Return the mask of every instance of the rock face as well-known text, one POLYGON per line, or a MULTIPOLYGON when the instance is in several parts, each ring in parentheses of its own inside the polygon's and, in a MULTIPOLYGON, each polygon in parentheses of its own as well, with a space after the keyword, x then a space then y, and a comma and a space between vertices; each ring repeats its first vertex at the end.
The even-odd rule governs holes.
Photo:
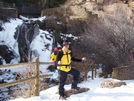
POLYGON ((134 11, 134 1, 130 1, 132 2, 129 2, 129 7, 131 7, 134 11))
POLYGON ((127 83, 118 81, 110 80, 105 80, 107 81, 103 81, 100 85, 101 88, 111 88, 120 87, 122 85, 127 85, 125 84, 127 83))
POLYGON ((71 3, 71 1, 60 7, 48 9, 45 9, 41 11, 41 16, 47 16, 47 20, 45 22, 45 26, 48 26, 48 24, 51 28, 55 26, 56 23, 54 22, 53 23, 51 22, 52 20, 55 21, 56 20, 61 23, 60 27, 62 27, 63 28, 59 28, 59 26, 58 24, 55 28, 61 29, 64 29, 64 33, 72 33, 74 35, 80 35, 84 33, 85 33, 85 28, 82 28, 82 26, 86 26, 86 24, 92 23, 94 18, 98 19, 101 18, 99 19, 103 18, 103 17, 105 13, 110 14, 112 13, 113 14, 117 9, 118 8, 122 9, 123 11, 125 10, 129 17, 130 16, 131 16, 133 12, 132 13, 133 2, 128 3, 127 0, 73 0, 71 3), (50 24, 52 25, 49 25, 50 24))
POLYGON ((90 8, 89 9, 89 6, 87 10, 86 7, 90 5, 91 6, 95 4, 90 3, 89 2, 87 6, 85 6, 87 3, 85 5, 79 6, 81 5, 66 6, 60 7, 49 9, 42 10, 41 15, 42 16, 46 16, 44 15, 51 16, 49 15, 53 16, 52 15, 54 16, 61 17, 61 19, 65 18, 65 17, 69 19, 69 20, 78 19, 89 19, 92 15, 90 10, 94 9, 92 8, 94 7, 90 8))
POLYGON ((87 25, 85 24, 92 21, 92 18, 97 18, 96 14, 93 14, 88 10, 84 7, 83 6, 75 5, 73 6, 66 6, 49 9, 46 9, 41 12, 41 16, 47 16, 47 19, 43 22, 45 23, 45 27, 47 27, 49 29, 58 30, 56 29, 61 29, 60 31, 63 33, 72 33, 74 35, 80 35, 80 33, 84 33, 85 26, 83 25, 87 25), (58 22, 62 24, 59 24, 55 23, 56 20, 58 22))
POLYGON ((101 13, 102 12, 106 12, 104 11, 110 12, 117 8, 117 7, 121 5, 125 10, 127 6, 128 6, 133 9, 134 9, 134 1, 130 0, 74 0, 67 2, 63 5, 60 7, 49 9, 45 9, 41 11, 41 16, 59 16, 62 18, 60 19, 67 18, 70 20, 77 19, 90 19, 91 16, 95 14, 99 17, 100 17, 101 13))

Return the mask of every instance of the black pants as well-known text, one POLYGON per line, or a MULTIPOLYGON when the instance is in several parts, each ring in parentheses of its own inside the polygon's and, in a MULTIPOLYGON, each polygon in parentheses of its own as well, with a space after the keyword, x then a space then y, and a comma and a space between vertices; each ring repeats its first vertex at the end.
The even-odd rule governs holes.
POLYGON ((69 74, 73 75, 72 87, 77 87, 77 84, 79 80, 80 72, 77 70, 73 68, 68 72, 60 71, 59 72, 59 76, 60 74, 59 81, 59 95, 64 96, 65 96, 64 93, 64 87, 67 77, 68 73, 69 74))

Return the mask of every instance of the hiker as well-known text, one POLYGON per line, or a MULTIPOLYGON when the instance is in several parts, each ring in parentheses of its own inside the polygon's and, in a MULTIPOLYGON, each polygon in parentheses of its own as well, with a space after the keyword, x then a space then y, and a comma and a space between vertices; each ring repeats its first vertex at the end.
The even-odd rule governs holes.
POLYGON ((67 42, 63 42, 63 46, 61 50, 61 51, 58 52, 56 62, 57 60, 57 68, 59 71, 59 77, 60 75, 59 80, 59 95, 60 95, 59 99, 66 99, 66 97, 64 93, 64 87, 67 77, 68 74, 71 74, 73 77, 73 81, 71 87, 71 89, 75 89, 78 90, 81 88, 77 86, 77 84, 79 80, 80 72, 77 70, 71 67, 70 62, 71 64, 71 60, 74 61, 78 62, 82 62, 86 60, 86 58, 84 57, 81 59, 77 59, 73 57, 72 56, 71 50, 69 50, 69 43, 67 42))

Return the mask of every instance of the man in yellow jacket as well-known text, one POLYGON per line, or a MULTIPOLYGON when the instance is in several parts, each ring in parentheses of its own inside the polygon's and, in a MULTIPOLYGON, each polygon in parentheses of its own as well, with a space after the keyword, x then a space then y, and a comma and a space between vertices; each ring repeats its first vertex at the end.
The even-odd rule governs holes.
POLYGON ((82 62, 87 59, 84 57, 81 59, 77 59, 73 57, 72 56, 71 50, 69 50, 69 43, 67 42, 63 42, 63 48, 58 53, 56 61, 57 61, 57 68, 59 71, 59 76, 60 74, 59 79, 59 91, 60 99, 66 99, 64 92, 64 87, 67 77, 68 74, 71 74, 73 76, 73 80, 71 88, 73 89, 77 89, 76 90, 80 89, 80 87, 77 87, 77 84, 79 80, 80 72, 77 70, 71 67, 71 61, 82 62))

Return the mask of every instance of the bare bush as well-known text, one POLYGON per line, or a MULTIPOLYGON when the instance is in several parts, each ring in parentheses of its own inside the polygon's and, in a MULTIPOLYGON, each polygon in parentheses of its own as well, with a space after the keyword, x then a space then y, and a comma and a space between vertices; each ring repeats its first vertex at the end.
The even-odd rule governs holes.
POLYGON ((112 14, 108 14, 104 13, 103 18, 104 19, 94 21, 94 23, 87 24, 86 34, 85 35, 81 37, 81 41, 85 46, 89 47, 89 52, 94 53, 95 53, 95 56, 96 62, 99 56, 99 60, 98 62, 105 64, 107 71, 112 71, 112 68, 121 65, 128 64, 130 61, 127 60, 129 55, 130 55, 134 46, 134 33, 133 35, 134 28, 133 30, 134 24, 134 19, 133 17, 128 15, 124 9, 120 7, 118 7, 112 14))
MULTIPOLYGON (((21 97, 19 96, 24 96, 22 97, 26 98, 30 97, 34 95, 34 90, 35 86, 33 85, 35 85, 34 80, 29 80, 31 81, 25 82, 21 85, 19 85, 17 86, 21 89, 14 90, 14 94, 18 95, 16 96, 14 96, 14 98, 18 96, 21 97)), ((29 78, 34 76, 34 70, 35 72, 34 67, 35 66, 29 66, 31 67, 26 67, 24 71, 19 73, 17 73, 17 74, 19 78, 17 79, 20 79, 29 78)))

